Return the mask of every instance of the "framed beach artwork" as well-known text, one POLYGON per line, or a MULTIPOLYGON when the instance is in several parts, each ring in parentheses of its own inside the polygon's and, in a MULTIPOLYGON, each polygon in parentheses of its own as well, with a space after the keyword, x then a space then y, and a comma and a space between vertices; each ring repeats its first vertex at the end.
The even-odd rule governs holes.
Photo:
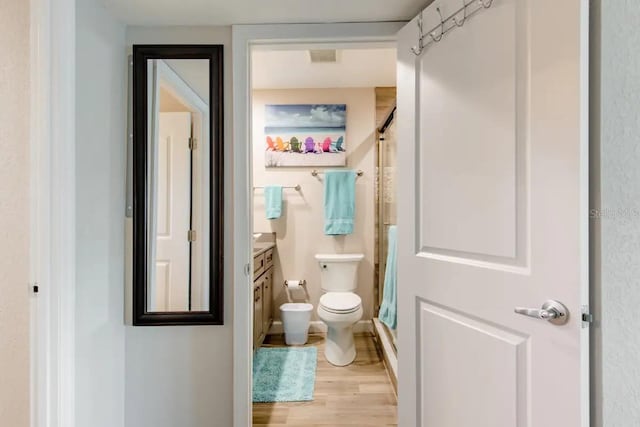
POLYGON ((346 123, 346 104, 293 104, 289 105, 265 105, 265 167, 289 167, 346 166, 346 147, 345 143, 346 123))

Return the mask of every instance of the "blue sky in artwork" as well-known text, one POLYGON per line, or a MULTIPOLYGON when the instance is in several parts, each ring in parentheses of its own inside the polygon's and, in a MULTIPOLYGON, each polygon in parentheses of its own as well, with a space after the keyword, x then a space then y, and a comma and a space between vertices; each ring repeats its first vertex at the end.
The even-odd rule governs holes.
POLYGON ((346 105, 342 104, 311 104, 309 105, 266 105, 265 112, 265 126, 282 128, 289 127, 299 128, 304 127, 322 128, 326 127, 337 128, 345 128, 346 122, 346 105))

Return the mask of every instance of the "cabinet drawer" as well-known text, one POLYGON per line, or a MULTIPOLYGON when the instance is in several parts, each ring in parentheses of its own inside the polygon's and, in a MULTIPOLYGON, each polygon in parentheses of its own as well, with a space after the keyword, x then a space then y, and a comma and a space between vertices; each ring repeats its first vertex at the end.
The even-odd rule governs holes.
POLYGON ((254 280, 264 272, 265 268, 265 255, 264 253, 254 257, 253 275, 254 279, 254 280))
POLYGON ((274 252, 273 248, 268 250, 264 253, 265 259, 264 266, 265 270, 269 268, 273 265, 273 252, 274 252))

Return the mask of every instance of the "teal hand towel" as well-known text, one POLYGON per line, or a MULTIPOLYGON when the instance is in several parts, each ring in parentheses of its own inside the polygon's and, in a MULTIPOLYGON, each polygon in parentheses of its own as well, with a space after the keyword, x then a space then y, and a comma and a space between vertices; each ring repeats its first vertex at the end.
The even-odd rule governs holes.
POLYGON ((344 235, 353 233, 354 225, 355 201, 355 188, 356 172, 352 170, 330 170, 325 172, 324 183, 324 206, 325 220, 324 231, 326 235, 344 235))
POLYGON ((265 203, 266 219, 275 219, 280 218, 282 211, 282 186, 276 185, 272 185, 268 186, 265 186, 264 193, 265 199, 265 203))
POLYGON ((383 298, 379 313, 379 320, 392 329, 396 329, 397 325, 397 226, 391 225, 388 231, 388 252, 384 279, 383 298))

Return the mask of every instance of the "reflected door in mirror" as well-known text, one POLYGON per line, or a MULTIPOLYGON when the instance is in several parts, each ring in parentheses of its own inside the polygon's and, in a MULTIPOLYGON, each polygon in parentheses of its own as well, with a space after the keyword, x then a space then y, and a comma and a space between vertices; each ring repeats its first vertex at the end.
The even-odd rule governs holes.
POLYGON ((191 256, 190 227, 191 205, 190 197, 191 187, 191 174, 189 142, 191 135, 191 115, 187 112, 160 112, 156 188, 157 194, 157 204, 151 211, 157 214, 155 270, 155 278, 150 284, 148 311, 152 312, 179 311, 189 311, 191 307, 189 283, 193 281, 190 276, 191 256))

